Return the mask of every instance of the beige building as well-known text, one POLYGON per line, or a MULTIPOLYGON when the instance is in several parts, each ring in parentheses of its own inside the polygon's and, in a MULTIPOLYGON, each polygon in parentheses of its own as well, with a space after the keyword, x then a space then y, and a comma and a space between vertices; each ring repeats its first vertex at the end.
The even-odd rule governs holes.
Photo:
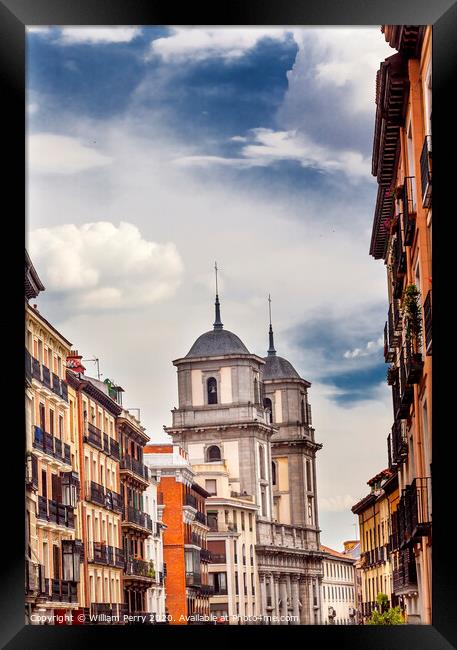
POLYGON ((238 494, 230 489, 228 467, 225 459, 221 458, 218 445, 207 449, 206 463, 192 465, 196 480, 211 496, 207 498, 206 507, 209 529, 207 540, 208 551, 210 551, 209 582, 215 589, 210 598, 210 611, 215 616, 223 618, 232 624, 252 623, 254 619, 260 615, 259 598, 255 599, 259 589, 255 551, 256 537, 256 515, 258 508, 251 496, 238 494))
POLYGON ((69 423, 69 403, 65 364, 72 344, 48 322, 35 306, 27 302, 44 289, 29 257, 26 252, 26 275, 25 280, 26 316, 26 486, 26 615, 28 622, 36 622, 33 615, 50 616, 57 613, 63 614, 77 607, 80 593, 80 546, 75 540, 75 533, 78 529, 79 470, 78 439, 72 433, 69 423))
POLYGON ((350 625, 357 623, 357 615, 356 602, 357 598, 356 587, 355 559, 347 553, 342 553, 325 546, 321 545, 321 550, 323 554, 322 606, 322 620, 323 624, 350 625))

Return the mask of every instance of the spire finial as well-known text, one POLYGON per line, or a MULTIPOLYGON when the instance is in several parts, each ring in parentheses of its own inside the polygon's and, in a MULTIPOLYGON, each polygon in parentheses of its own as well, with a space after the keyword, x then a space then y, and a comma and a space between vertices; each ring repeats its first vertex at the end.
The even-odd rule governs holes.
POLYGON ((268 297, 269 307, 269 322, 270 320, 269 329, 269 343, 268 356, 274 356, 276 355, 276 351, 274 347, 274 339, 272 326, 271 309, 271 298, 270 293, 268 297))
POLYGON ((221 322, 220 309, 220 304, 218 294, 218 267, 216 261, 214 266, 215 272, 216 291, 215 310, 215 321, 213 325, 214 330, 223 329, 223 323, 221 322))

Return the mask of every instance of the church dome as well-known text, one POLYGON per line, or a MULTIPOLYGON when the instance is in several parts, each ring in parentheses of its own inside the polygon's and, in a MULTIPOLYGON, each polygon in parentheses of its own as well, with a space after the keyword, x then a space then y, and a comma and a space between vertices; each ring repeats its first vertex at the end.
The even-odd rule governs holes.
POLYGON ((264 358, 265 364, 263 367, 263 380, 276 379, 302 379, 290 362, 282 357, 271 354, 264 358))
POLYGON ((237 335, 225 329, 215 329, 204 333, 195 341, 186 357, 219 356, 233 354, 250 354, 249 351, 237 335))

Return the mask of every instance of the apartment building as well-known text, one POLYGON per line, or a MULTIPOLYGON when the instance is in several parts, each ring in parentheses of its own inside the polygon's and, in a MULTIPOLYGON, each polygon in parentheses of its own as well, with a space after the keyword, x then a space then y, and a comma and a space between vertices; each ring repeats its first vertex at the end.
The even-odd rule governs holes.
POLYGON ((74 419, 74 426, 78 428, 81 473, 81 500, 79 504, 79 524, 78 533, 84 542, 83 580, 85 589, 81 592, 80 606, 86 614, 93 617, 92 622, 103 622, 103 616, 120 616, 124 613, 123 582, 124 556, 121 525, 122 501, 120 490, 120 448, 115 419, 122 413, 120 393, 122 389, 113 386, 109 380, 102 381, 86 376, 81 354, 73 350, 67 357, 67 380, 72 392, 78 417, 74 419))
POLYGON ((153 533, 145 541, 145 558, 148 563, 153 566, 154 572, 154 579, 147 589, 146 598, 146 608, 148 613, 152 614, 154 620, 159 623, 166 623, 165 613, 165 586, 166 564, 164 563, 163 550, 163 535, 166 527, 162 520, 163 508, 163 504, 158 504, 158 492, 159 478, 157 470, 148 469, 149 475, 149 481, 148 486, 144 494, 144 508, 146 513, 151 519, 153 533))
POLYGON ((408 623, 431 623, 432 487, 432 160, 432 27, 383 25, 382 30, 386 41, 397 52, 382 62, 376 78, 376 115, 373 148, 372 171, 378 182, 378 192, 374 217, 370 253, 376 259, 382 259, 386 267, 389 309, 384 332, 385 359, 388 364, 387 381, 392 388, 393 424, 388 440, 389 469, 397 473, 400 497, 396 515, 391 522, 392 545, 390 549, 392 557, 395 595, 402 598, 408 623))
POLYGON ((68 615, 70 610, 77 608, 80 596, 80 562, 81 546, 74 537, 78 528, 79 472, 78 439, 72 435, 69 425, 69 403, 65 369, 65 362, 72 345, 40 312, 35 304, 29 304, 44 288, 26 251, 25 274, 25 336, 26 340, 25 359, 26 461, 26 542, 25 585, 26 621, 33 623, 33 614, 38 611, 51 622, 53 614, 68 615))

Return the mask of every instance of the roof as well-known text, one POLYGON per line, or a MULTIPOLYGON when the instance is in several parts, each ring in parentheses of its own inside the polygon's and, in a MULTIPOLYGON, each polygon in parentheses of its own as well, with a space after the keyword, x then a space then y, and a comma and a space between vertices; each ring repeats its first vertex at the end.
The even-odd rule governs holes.
POLYGON ((26 307, 37 317, 54 333, 59 336, 61 340, 71 348, 72 343, 67 339, 39 312, 37 308, 27 303, 26 307))
POLYGON ((207 332, 198 337, 187 354, 186 358, 213 356, 220 356, 232 354, 251 354, 237 335, 225 329, 215 329, 207 332))
POLYGON ((36 298, 40 291, 44 291, 45 287, 41 281, 26 249, 25 251, 25 296, 27 300, 32 298, 36 298))
POLYGON ((390 477, 392 473, 388 468, 385 469, 380 471, 378 474, 371 478, 367 482, 367 484, 371 486, 372 485, 384 479, 390 478, 390 477))
POLYGON ((274 355, 269 355, 264 358, 265 362, 263 369, 263 379, 302 379, 290 362, 282 357, 274 355))
POLYGON ((339 558, 351 561, 353 561, 354 558, 348 554, 343 553, 321 544, 320 546, 320 550, 329 555, 339 558))

